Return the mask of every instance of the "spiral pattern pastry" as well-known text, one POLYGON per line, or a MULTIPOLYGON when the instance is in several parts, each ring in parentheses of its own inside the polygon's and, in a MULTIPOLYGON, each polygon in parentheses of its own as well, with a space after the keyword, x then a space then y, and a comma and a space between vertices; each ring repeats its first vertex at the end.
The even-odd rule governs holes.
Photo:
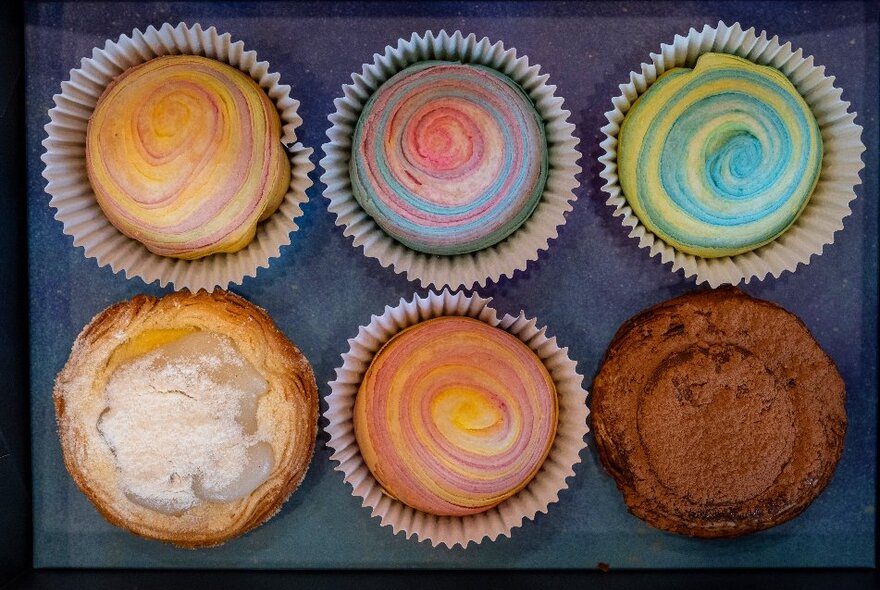
POLYGON ((537 473, 550 450, 556 433, 558 408, 554 383, 540 359, 520 340, 505 331, 471 318, 446 316, 422 322, 396 335, 375 355, 361 385, 355 403, 354 427, 359 448, 369 469, 387 494, 418 510, 436 515, 461 516, 486 511, 521 490, 537 473))
POLYGON ((482 66, 437 61, 418 63, 399 72, 382 85, 366 103, 355 129, 350 169, 354 197, 385 232, 412 249, 433 254, 454 255, 483 249, 500 241, 516 230, 530 215, 541 199, 548 170, 548 151, 543 122, 530 99, 514 81, 498 71, 482 66))
POLYGON ((647 229, 680 251, 707 258, 735 255, 755 249, 775 239, 794 223, 807 204, 821 171, 823 148, 819 127, 808 105, 785 75, 773 67, 761 66, 732 55, 708 53, 699 57, 694 69, 676 68, 667 71, 640 96, 626 115, 619 133, 618 170, 621 188, 632 209, 647 229))
POLYGON ((249 76, 226 64, 196 55, 158 57, 128 70, 108 86, 100 98, 88 125, 86 153, 88 174, 98 202, 110 222, 124 234, 140 242, 153 253, 190 260, 221 252, 235 252, 245 247, 254 239, 257 223, 271 216, 282 202, 290 180, 290 165, 281 141, 281 122, 274 104, 249 76))

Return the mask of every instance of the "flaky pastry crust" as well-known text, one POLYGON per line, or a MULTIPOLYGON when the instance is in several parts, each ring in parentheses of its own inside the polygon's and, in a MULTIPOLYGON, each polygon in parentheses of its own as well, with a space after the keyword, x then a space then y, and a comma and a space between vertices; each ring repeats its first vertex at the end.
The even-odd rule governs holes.
POLYGON ((161 298, 142 295, 111 306, 93 318, 76 339, 67 363, 57 377, 54 392, 57 423, 65 465, 77 485, 109 522, 138 535, 188 548, 219 545, 262 524, 276 514, 304 477, 315 447, 318 410, 317 386, 311 367, 301 352, 280 332, 265 311, 231 293, 217 289, 213 293, 181 291, 161 298), (231 337, 242 355, 268 380, 268 392, 260 398, 258 413, 259 432, 270 442, 276 461, 266 480, 247 497, 231 502, 205 502, 177 515, 163 514, 132 502, 120 487, 118 470, 110 449, 99 433, 97 423, 105 405, 104 390, 113 368, 109 360, 117 348, 145 330, 190 329, 209 331, 231 337))

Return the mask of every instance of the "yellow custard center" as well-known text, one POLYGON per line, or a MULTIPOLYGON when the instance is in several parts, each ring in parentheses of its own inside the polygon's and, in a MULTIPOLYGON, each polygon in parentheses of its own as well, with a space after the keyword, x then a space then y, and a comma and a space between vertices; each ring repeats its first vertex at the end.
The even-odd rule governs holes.
POLYGON ((502 413, 482 392, 462 387, 455 387, 447 389, 439 394, 433 404, 435 416, 448 416, 450 420, 457 428, 471 431, 488 429, 502 422, 502 413))

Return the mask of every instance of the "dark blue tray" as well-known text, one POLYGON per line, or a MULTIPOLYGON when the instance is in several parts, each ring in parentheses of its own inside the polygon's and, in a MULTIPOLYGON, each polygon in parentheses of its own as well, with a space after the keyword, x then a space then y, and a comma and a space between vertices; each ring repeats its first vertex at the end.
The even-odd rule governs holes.
MULTIPOLYGON (((702 3, 354 4, 218 3, 46 3, 29 4, 26 16, 26 74, 34 548, 35 567, 274 568, 425 567, 593 568, 601 561, 615 567, 722 567, 873 566, 876 476, 878 169, 878 24, 875 10, 866 3, 702 3), (81 328, 104 307, 139 293, 161 294, 168 291, 117 275, 82 256, 52 217, 41 174, 42 129, 61 82, 94 47, 138 27, 185 21, 229 32, 272 65, 302 104, 300 138, 319 158, 333 98, 372 55, 414 31, 457 29, 504 42, 540 65, 566 102, 581 141, 584 172, 575 207, 551 248, 524 272, 479 290, 503 313, 523 310, 539 319, 570 350, 589 386, 605 348, 621 322, 647 306, 696 287, 637 247, 604 204, 597 160, 603 115, 627 74, 674 35, 721 19, 763 29, 803 49, 834 75, 865 129, 866 165, 851 216, 826 253, 793 274, 744 287, 750 294, 775 301, 800 316, 838 365, 847 385, 848 431, 842 460, 830 485, 804 514, 784 525, 745 538, 711 541, 692 540, 653 530, 628 513, 611 479, 599 468, 591 438, 569 487, 548 512, 504 538, 465 549, 434 548, 380 528, 333 470, 323 431, 307 478, 278 516, 253 532, 216 549, 188 551, 134 537, 108 524, 77 489, 63 467, 51 398, 53 382, 81 328)), ((316 171, 300 230, 272 266, 233 290, 266 309, 311 361, 324 397, 348 338, 374 314, 418 288, 353 248, 326 209, 316 171)))

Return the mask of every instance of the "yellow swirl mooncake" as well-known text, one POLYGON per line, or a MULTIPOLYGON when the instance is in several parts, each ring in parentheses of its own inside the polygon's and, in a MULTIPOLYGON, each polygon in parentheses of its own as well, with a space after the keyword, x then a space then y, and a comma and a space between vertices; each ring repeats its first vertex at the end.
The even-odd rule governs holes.
POLYGON ((354 429, 358 445, 367 466, 387 494, 420 511, 441 516, 464 516, 488 510, 522 490, 542 467, 555 438, 558 416, 556 387, 544 364, 526 344, 506 331, 469 317, 445 316, 418 323, 394 336, 374 357, 364 377, 355 400, 354 429))
POLYGON ((290 164, 282 144, 280 116, 271 100, 249 76, 226 64, 200 56, 178 55, 159 57, 129 69, 112 82, 102 94, 87 127, 86 160, 89 179, 101 209, 114 226, 155 254, 191 260, 214 254, 236 252, 252 242, 259 222, 268 218, 279 207, 290 183, 290 164))
POLYGON ((76 339, 69 358, 55 383, 54 400, 65 465, 77 485, 110 522, 141 536, 185 547, 213 546, 249 531, 272 517, 301 482, 313 454, 317 425, 318 401, 316 383, 308 360, 277 328, 265 312, 232 293, 217 290, 210 294, 178 292, 160 299, 141 295, 110 307, 95 317, 76 339))

